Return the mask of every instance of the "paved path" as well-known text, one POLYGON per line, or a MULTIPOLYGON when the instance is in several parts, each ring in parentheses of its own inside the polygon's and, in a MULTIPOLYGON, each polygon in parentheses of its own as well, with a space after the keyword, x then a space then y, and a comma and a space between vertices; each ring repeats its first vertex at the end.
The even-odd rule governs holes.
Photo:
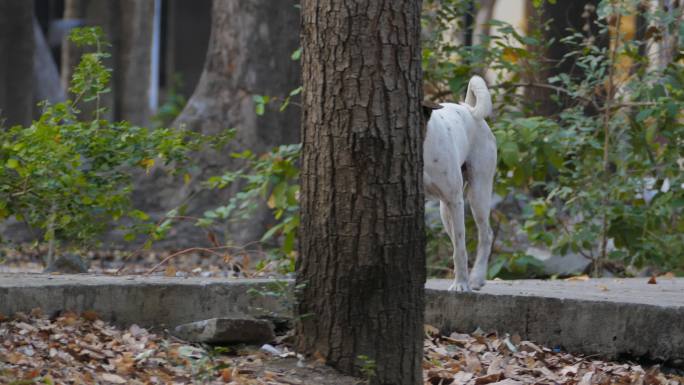
MULTIPOLYGON (((589 301, 601 301, 675 307, 684 307, 684 278, 658 278, 655 284, 648 284, 649 278, 633 278, 625 279, 604 278, 600 279, 589 279, 585 281, 575 280, 524 280, 506 281, 500 280, 488 281, 480 293, 496 295, 509 295, 529 297, 540 297, 589 301)), ((429 280, 426 287, 431 289, 446 290, 452 282, 448 280, 429 280)))

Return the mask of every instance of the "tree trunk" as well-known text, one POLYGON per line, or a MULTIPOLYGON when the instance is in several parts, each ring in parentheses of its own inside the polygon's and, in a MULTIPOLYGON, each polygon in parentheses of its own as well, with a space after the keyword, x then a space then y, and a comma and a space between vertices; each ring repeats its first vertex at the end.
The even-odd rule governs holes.
MULTIPOLYGON (((34 81, 33 90, 34 105, 42 101, 47 101, 54 104, 65 100, 65 94, 60 82, 60 77, 58 69, 44 35, 38 23, 37 19, 33 19, 33 26, 35 45, 33 64, 34 81)), ((34 116, 39 117, 42 111, 40 107, 34 107, 34 116)))
MULTIPOLYGON (((111 45, 108 49, 112 56, 105 64, 113 70, 111 85, 112 92, 101 96, 100 106, 108 108, 107 118, 117 120, 125 120, 137 125, 149 125, 151 114, 148 101, 149 94, 151 49, 154 8, 154 0, 66 0, 65 5, 64 19, 82 20, 86 25, 102 27, 108 40, 111 45)), ((62 52, 62 85, 66 90, 74 69, 84 51, 69 42, 65 42, 62 52)), ((87 112, 93 111, 94 104, 83 110, 87 112)))
POLYGON ((363 356, 376 362, 372 384, 423 384, 421 373, 425 271, 424 198, 422 184, 421 90, 420 1, 400 0, 381 2, 370 0, 335 0, 324 2, 305 0, 302 4, 303 87, 303 147, 301 181, 301 220, 297 282, 302 288, 298 295, 297 350, 307 354, 320 354, 331 365, 346 373, 363 374, 369 366, 363 356))
POLYGON ((7 127, 19 124, 28 126, 31 122, 33 107, 33 63, 34 43, 33 20, 33 1, 21 0, 0 0, 0 124, 4 119, 4 125, 7 127))
MULTIPOLYGON (((229 156, 230 152, 248 149, 258 154, 280 144, 297 143, 299 135, 299 111, 294 105, 280 113, 278 103, 268 106, 264 115, 257 117, 253 95, 286 96, 300 84, 299 64, 290 57, 298 46, 297 28, 299 17, 296 0, 214 0, 212 7, 212 29, 203 72, 192 96, 173 126, 186 128, 206 134, 216 134, 233 127, 238 131, 235 138, 225 149, 204 151, 192 157, 198 166, 192 177, 193 182, 182 188, 182 180, 166 181, 158 173, 152 178, 145 178, 139 189, 147 194, 138 194, 144 201, 140 203, 143 208, 161 215, 180 204, 189 194, 194 196, 187 204, 186 216, 200 216, 207 210, 226 203, 240 185, 221 191, 202 191, 201 185, 208 177, 218 175, 229 169, 237 169, 241 163, 229 156)), ((260 239, 265 231, 270 215, 265 206, 248 222, 229 227, 228 232, 232 241, 241 244, 260 239)), ((172 237, 164 243, 178 246, 199 245, 207 239, 195 226, 179 223, 172 237)))
POLYGON ((186 0, 167 0, 166 5, 166 31, 165 35, 166 51, 165 55, 166 63, 166 87, 174 86, 174 76, 179 75, 181 79, 181 83, 176 91, 187 98, 191 96, 203 72, 203 60, 206 55, 211 28, 211 16, 212 0, 194 0, 190 3, 186 0))
MULTIPOLYGON (((595 25, 596 17, 595 11, 585 12, 586 6, 593 6, 595 10, 599 2, 598 0, 576 0, 572 1, 543 2, 542 13, 536 12, 529 1, 527 2, 528 13, 539 20, 538 25, 549 19, 554 20, 549 24, 549 28, 544 34, 544 41, 554 41, 545 53, 545 58, 549 60, 549 66, 546 71, 538 71, 531 75, 537 78, 527 79, 532 83, 547 83, 547 79, 562 73, 575 77, 583 76, 581 69, 576 66, 574 59, 565 59, 566 55, 575 49, 569 44, 565 43, 561 40, 578 30, 586 35, 594 37, 597 45, 607 47, 607 37, 600 35, 599 27, 595 25), (585 23, 589 26, 589 30, 584 29, 585 23), (541 20, 542 16, 546 20, 541 20)), ((546 88, 528 88, 526 92, 530 100, 536 102, 536 113, 541 115, 550 116, 562 111, 566 95, 558 95, 560 103, 553 98, 554 91, 546 88)))
POLYGON ((118 11, 120 19, 119 29, 120 45, 116 53, 116 67, 118 71, 114 74, 115 108, 115 119, 120 120, 125 120, 137 125, 148 126, 150 122, 151 114, 149 99, 153 34, 153 24, 155 0, 117 0, 118 4, 118 11))
MULTIPOLYGON (((64 19, 87 26, 100 26, 103 30, 106 37, 111 47, 104 48, 113 55, 104 62, 106 66, 116 72, 114 56, 116 50, 119 45, 118 30, 116 26, 118 18, 111 0, 104 1, 100 0, 65 0, 64 19)), ((73 75, 74 69, 87 49, 76 46, 68 40, 69 32, 65 30, 61 59, 61 83, 65 92, 69 93, 69 84, 73 75)), ((114 102, 115 84, 111 85, 112 92, 100 96, 99 106, 107 109, 107 113, 101 118, 114 120, 114 102)), ((95 102, 82 102, 79 108, 86 118, 90 118, 96 107, 95 102)))

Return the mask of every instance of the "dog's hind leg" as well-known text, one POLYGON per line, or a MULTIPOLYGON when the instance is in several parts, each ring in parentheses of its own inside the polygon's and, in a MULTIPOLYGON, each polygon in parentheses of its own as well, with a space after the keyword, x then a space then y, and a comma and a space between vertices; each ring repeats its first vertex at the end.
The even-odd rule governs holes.
POLYGON ((466 192, 471 211, 477 226, 478 232, 478 242, 476 259, 471 272, 469 281, 471 289, 478 290, 485 285, 488 265, 488 261, 491 251, 493 237, 489 219, 490 215, 493 179, 495 168, 490 165, 480 163, 479 167, 468 167, 468 187, 466 192))
POLYGON ((467 253, 465 243, 464 203, 462 197, 462 193, 458 192, 451 201, 440 200, 440 212, 442 216, 442 220, 452 242, 453 248, 454 274, 455 276, 453 284, 449 287, 449 291, 454 291, 463 292, 470 291, 470 287, 468 283, 468 272, 467 253))

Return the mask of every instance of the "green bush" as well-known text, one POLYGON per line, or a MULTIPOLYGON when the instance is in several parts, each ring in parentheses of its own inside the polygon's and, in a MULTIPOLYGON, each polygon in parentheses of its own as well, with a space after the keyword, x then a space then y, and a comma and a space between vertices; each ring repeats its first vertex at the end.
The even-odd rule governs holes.
MULTIPOLYGON (((684 141, 684 69, 681 52, 664 69, 654 65, 638 51, 653 41, 628 39, 612 26, 619 25, 621 18, 641 12, 656 39, 665 32, 679 35, 679 46, 684 46, 684 28, 666 13, 653 9, 639 12, 640 0, 603 0, 596 9, 587 8, 588 13, 595 12, 595 25, 586 31, 596 30, 610 42, 602 45, 588 32, 571 32, 563 42, 575 48, 565 59, 574 62, 581 76, 566 74, 546 79, 541 76, 551 64, 543 55, 552 42, 544 39, 544 31, 552 21, 541 22, 543 15, 532 21, 526 35, 519 34, 512 26, 500 21, 491 20, 492 36, 482 36, 480 44, 468 46, 458 43, 450 35, 452 28, 462 29, 463 17, 468 8, 465 0, 425 0, 424 21, 423 65, 427 96, 435 100, 459 100, 465 92, 469 78, 474 74, 494 73, 497 79, 491 88, 496 112, 490 122, 498 143, 499 162, 495 186, 498 195, 514 200, 520 208, 515 210, 496 209, 492 216, 496 233, 499 226, 524 231, 530 244, 545 245, 560 254, 572 252, 584 255, 599 273, 604 262, 614 261, 626 267, 654 266, 684 274, 684 188, 682 145, 684 141), (530 88, 553 90, 552 99, 561 106, 560 113, 548 117, 535 114, 536 102, 521 91, 530 88)), ((211 187, 220 187, 237 179, 247 179, 248 187, 227 205, 208 213, 208 220, 247 214, 256 197, 267 199, 280 222, 265 236, 283 235, 283 255, 292 255, 298 221, 296 161, 299 147, 284 147, 260 159, 249 153, 242 154, 251 163, 248 168, 212 179, 211 187), (288 164, 283 170, 275 166, 281 162, 288 164)), ((511 239, 499 239, 489 276, 516 277, 541 275, 539 263, 520 249, 524 246, 511 239)), ((431 254, 428 258, 432 271, 450 270, 450 246, 439 221, 428 223, 428 249, 431 254)), ((474 250, 476 230, 469 220, 467 233, 470 252, 474 250)), ((259 96, 256 100, 262 106, 271 99, 259 96)), ((533 2, 541 14, 541 0, 533 2)))
MULTIPOLYGON (((232 184, 244 182, 244 187, 225 204, 205 212, 203 217, 197 223, 201 226, 207 227, 218 221, 247 221, 264 200, 272 213, 276 222, 261 238, 261 242, 276 241, 280 246, 271 251, 270 257, 281 262, 282 272, 293 272, 296 253, 295 246, 296 234, 300 223, 298 198, 299 190, 299 173, 298 160, 300 155, 301 145, 295 145, 282 145, 263 155, 257 156, 248 150, 231 155, 236 158, 245 160, 245 166, 237 171, 227 171, 222 175, 209 178, 206 184, 207 188, 216 189, 226 188, 232 184)), ((262 260, 257 267, 258 270, 266 261, 262 260)))
MULTIPOLYGON (((683 140, 684 68, 676 56, 664 69, 652 64, 638 50, 653 42, 629 39, 610 25, 619 25, 620 19, 638 12, 639 2, 632 0, 601 1, 596 11, 596 25, 600 35, 608 37, 609 44, 599 45, 595 36, 577 32, 571 33, 563 42, 575 48, 565 59, 574 62, 581 76, 565 74, 547 79, 537 79, 546 63, 542 55, 545 45, 538 30, 531 30, 528 36, 520 36, 510 27, 499 21, 492 22, 499 32, 479 46, 469 47, 446 44, 437 38, 426 46, 424 55, 426 76, 436 93, 462 95, 469 75, 489 69, 498 71, 498 84, 492 88, 496 104, 492 127, 498 141, 499 161, 496 190, 501 196, 524 194, 531 199, 523 201, 522 217, 515 218, 517 213, 501 212, 509 220, 522 220, 530 243, 547 245, 556 253, 576 252, 592 261, 597 273, 607 260, 617 261, 624 266, 655 266, 662 270, 684 271, 684 220, 681 215, 684 204, 681 145, 683 140), (521 86, 553 89, 562 112, 553 116, 534 116, 534 106, 517 91, 521 86)), ((666 13, 652 8, 641 14, 656 33, 678 34, 682 28, 666 13)), ((436 18, 435 37, 441 36, 451 19, 442 15, 460 18, 464 8, 461 1, 446 2, 454 9, 440 9, 436 18)), ((490 273, 498 273, 498 266, 521 255, 519 251, 499 253, 490 273)), ((681 46, 684 34, 679 34, 681 46)))
MULTIPOLYGON (((153 231, 154 227, 146 213, 132 208, 131 201, 133 170, 137 169, 149 171, 155 164, 185 161, 188 150, 196 147, 200 140, 187 132, 163 128, 151 129, 135 126, 125 122, 112 122, 102 119, 104 109, 100 107, 100 99, 109 89, 110 70, 103 65, 103 59, 108 57, 102 31, 99 27, 74 29, 69 38, 80 46, 92 47, 93 51, 83 55, 73 74, 69 89, 74 99, 54 104, 42 103, 42 115, 28 127, 16 126, 6 130, 0 130, 0 220, 12 217, 42 231, 44 240, 62 240, 71 243, 91 244, 97 242, 97 236, 111 227, 113 222, 125 219, 132 224, 127 230, 153 231), (91 117, 79 110, 83 103, 95 104, 95 109, 91 117)), ((170 168, 171 173, 177 171, 175 166, 170 168)), ((126 237, 131 238, 136 234, 132 232, 126 237)))

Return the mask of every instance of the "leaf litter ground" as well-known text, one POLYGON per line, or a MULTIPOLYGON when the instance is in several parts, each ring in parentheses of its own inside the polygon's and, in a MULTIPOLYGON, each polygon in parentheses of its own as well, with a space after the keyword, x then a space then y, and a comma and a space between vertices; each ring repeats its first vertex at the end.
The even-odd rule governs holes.
MULTIPOLYGON (((222 348, 193 345, 162 333, 155 333, 135 325, 123 330, 104 322, 93 312, 78 314, 68 312, 48 317, 36 309, 30 314, 19 313, 10 318, 0 317, 0 384, 163 384, 304 385, 345 385, 364 384, 364 380, 340 375, 317 360, 300 361, 288 346, 290 335, 280 336, 275 346, 222 348)), ((426 326, 424 366, 425 385, 477 385, 554 384, 577 385, 602 384, 683 384, 684 378, 674 373, 665 373, 658 367, 644 368, 636 364, 607 362, 552 350, 518 338, 484 333, 440 335, 434 327, 426 326)))

